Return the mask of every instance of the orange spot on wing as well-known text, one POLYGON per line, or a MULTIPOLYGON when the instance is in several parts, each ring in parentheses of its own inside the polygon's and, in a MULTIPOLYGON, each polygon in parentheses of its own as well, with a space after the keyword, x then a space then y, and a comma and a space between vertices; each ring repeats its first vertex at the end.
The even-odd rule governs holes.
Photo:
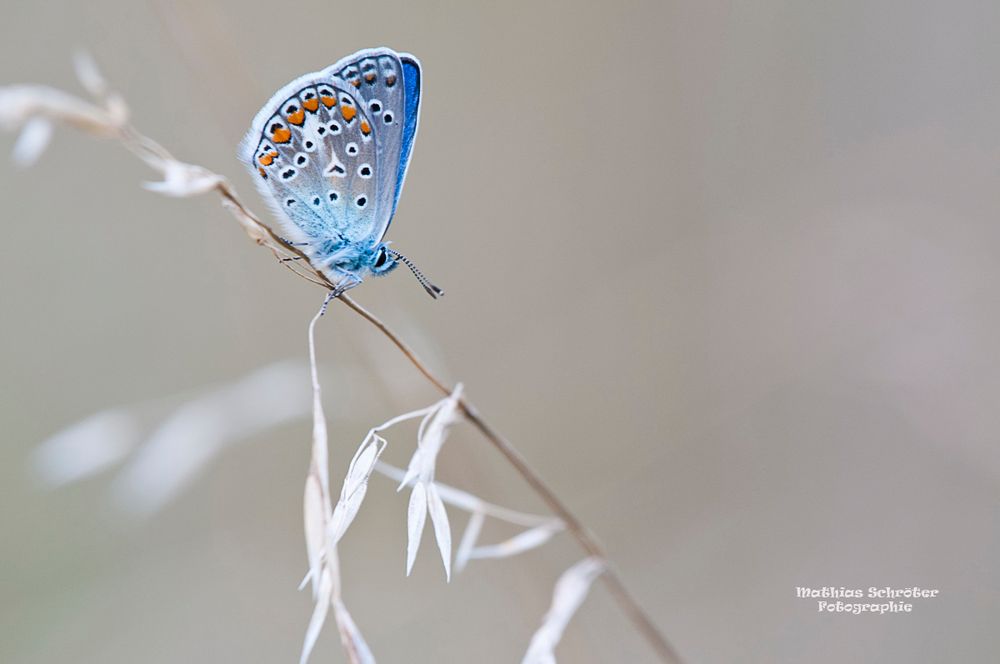
POLYGON ((362 133, 366 136, 370 134, 371 130, 369 123, 365 120, 361 120, 360 127, 362 133))
POLYGON ((273 162, 273 157, 269 154, 265 154, 260 156, 258 160, 262 166, 270 166, 273 162))
POLYGON ((280 127, 274 131, 272 135, 272 138, 275 143, 288 143, 291 137, 291 132, 288 128, 280 127))
POLYGON ((302 125, 304 121, 305 113, 300 107, 296 112, 292 113, 287 116, 288 121, 297 126, 302 125))
POLYGON ((302 102, 303 107, 307 110, 311 112, 315 112, 317 110, 319 102, 317 98, 312 98, 302 102))
POLYGON ((371 83, 376 79, 376 74, 372 72, 368 72, 364 77, 366 82, 371 83))
POLYGON ((342 115, 347 122, 351 122, 357 113, 356 108, 346 105, 341 105, 341 111, 342 115))
POLYGON ((354 79, 356 80, 352 80, 351 83, 355 88, 360 87, 361 82, 360 79, 354 79))
POLYGON ((258 170, 261 177, 266 179, 267 177, 267 175, 263 168, 260 168, 259 166, 258 170))
POLYGON ((326 96, 321 96, 320 99, 326 108, 330 108, 336 103, 336 99, 334 97, 326 96))
POLYGON ((391 74, 385 77, 385 79, 386 85, 390 87, 394 85, 396 81, 396 76, 395 74, 391 74))

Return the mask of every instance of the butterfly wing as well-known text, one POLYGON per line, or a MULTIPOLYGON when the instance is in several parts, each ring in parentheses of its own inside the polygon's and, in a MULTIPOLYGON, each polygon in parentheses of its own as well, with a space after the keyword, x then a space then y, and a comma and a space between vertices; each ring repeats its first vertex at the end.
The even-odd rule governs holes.
POLYGON ((293 241, 309 243, 308 252, 322 259, 328 259, 347 247, 364 242, 377 232, 376 216, 379 197, 379 163, 372 123, 359 96, 324 72, 299 77, 279 90, 258 113, 241 146, 240 157, 252 172, 261 191, 271 199, 284 233, 293 241))
POLYGON ((379 180, 378 206, 373 232, 373 242, 379 242, 388 228, 396 209, 408 166, 418 126, 421 88, 421 73, 419 61, 410 54, 399 54, 389 48, 374 48, 360 51, 337 62, 325 71, 347 89, 353 90, 370 116, 374 127, 379 165, 377 176, 379 180))

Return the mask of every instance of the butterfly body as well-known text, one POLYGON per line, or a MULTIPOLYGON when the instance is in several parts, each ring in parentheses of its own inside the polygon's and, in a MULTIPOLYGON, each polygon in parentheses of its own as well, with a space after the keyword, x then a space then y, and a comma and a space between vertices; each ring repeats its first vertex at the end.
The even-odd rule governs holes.
POLYGON ((271 203, 284 233, 341 292, 359 284, 369 275, 380 276, 393 270, 401 258, 423 282, 422 274, 383 241, 398 203, 418 126, 421 85, 420 63, 412 56, 383 48, 360 50, 318 73, 303 75, 280 89, 258 113, 240 148, 240 157, 252 173, 260 190, 271 203))

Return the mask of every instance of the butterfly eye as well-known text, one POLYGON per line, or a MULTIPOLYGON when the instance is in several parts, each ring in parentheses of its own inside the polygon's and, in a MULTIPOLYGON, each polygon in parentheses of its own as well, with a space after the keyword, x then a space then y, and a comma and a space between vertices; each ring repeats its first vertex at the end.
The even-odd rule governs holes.
POLYGON ((386 251, 384 247, 379 249, 379 253, 374 265, 375 268, 381 268, 386 263, 387 259, 387 255, 386 251))

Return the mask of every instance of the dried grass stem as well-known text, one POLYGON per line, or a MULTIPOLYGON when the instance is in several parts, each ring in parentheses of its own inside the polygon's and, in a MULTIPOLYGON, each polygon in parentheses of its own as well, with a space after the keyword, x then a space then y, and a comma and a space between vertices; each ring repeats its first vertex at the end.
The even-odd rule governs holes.
MULTIPOLYGON (((110 91, 90 58, 82 55, 77 58, 77 74, 94 101, 88 101, 46 86, 0 86, 0 129, 22 130, 22 144, 15 154, 24 165, 33 161, 47 145, 53 123, 59 122, 99 137, 116 139, 164 178, 162 182, 147 183, 146 187, 164 195, 184 197, 215 191, 221 196, 223 205, 256 243, 267 247, 278 259, 294 255, 299 261, 282 261, 283 265, 305 279, 328 290, 334 286, 300 249, 287 243, 244 205, 225 178, 202 167, 177 160, 163 146, 136 130, 128 121, 129 112, 121 97, 110 91)), ((461 396, 458 401, 461 412, 508 461, 561 521, 586 553, 605 562, 606 567, 601 576, 608 590, 627 617, 664 662, 679 663, 681 658, 624 585, 607 558, 602 546, 508 440, 485 421, 473 404, 461 396)), ((423 376, 446 397, 454 391, 437 377, 404 341, 373 314, 348 296, 341 295, 338 300, 373 325, 395 345, 423 376)), ((313 469, 328 501, 326 467, 313 469)), ((342 633, 351 626, 338 620, 342 633)), ((310 326, 311 341, 315 318, 310 326)))
MULTIPOLYGON (((601 577, 607 589, 634 626, 653 648, 664 662, 679 664, 682 660, 674 648, 624 585, 604 550, 591 533, 535 471, 521 453, 501 434, 483 419, 476 407, 463 396, 459 400, 460 409, 468 420, 508 461, 558 518, 562 520, 567 530, 587 554, 604 560, 607 566, 601 577)), ((422 375, 444 395, 452 394, 452 390, 430 370, 408 344, 375 315, 346 294, 342 295, 337 299, 373 325, 394 344, 422 375)))

